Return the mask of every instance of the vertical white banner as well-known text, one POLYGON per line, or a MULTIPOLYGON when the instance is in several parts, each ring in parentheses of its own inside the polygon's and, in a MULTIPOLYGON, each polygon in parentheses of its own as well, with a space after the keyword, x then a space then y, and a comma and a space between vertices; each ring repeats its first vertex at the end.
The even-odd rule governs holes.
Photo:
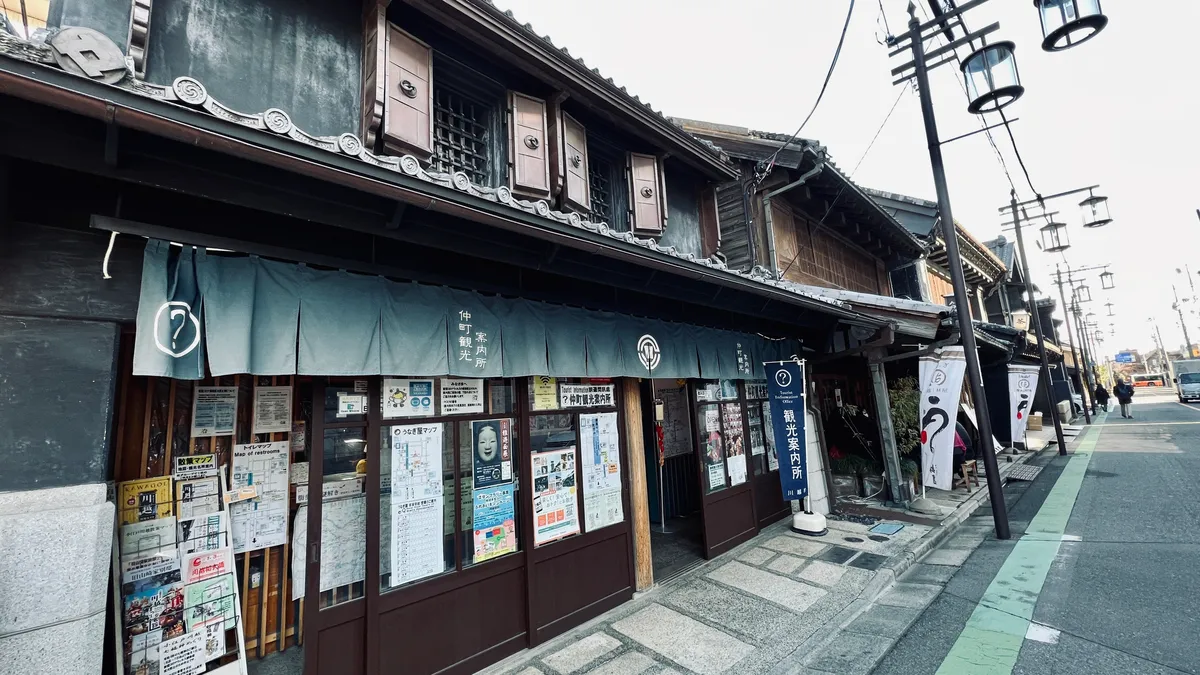
POLYGON ((1008 373, 1010 400, 1010 423, 1013 443, 1023 442, 1033 401, 1034 396, 1038 383, 1040 369, 1038 366, 1010 364, 1008 373))
POLYGON ((929 363, 922 359, 922 371, 920 375, 922 387, 920 413, 921 430, 920 434, 923 480, 926 485, 944 490, 951 490, 953 486, 953 451, 956 419, 966 367, 964 349, 960 346, 942 348, 936 361, 929 363))

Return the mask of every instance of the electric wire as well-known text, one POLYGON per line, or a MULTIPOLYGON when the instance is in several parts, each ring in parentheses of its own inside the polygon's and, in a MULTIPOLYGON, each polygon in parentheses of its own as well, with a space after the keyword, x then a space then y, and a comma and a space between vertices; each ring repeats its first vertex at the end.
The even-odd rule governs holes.
POLYGON ((824 81, 812 108, 797 130, 791 136, 788 141, 775 150, 767 161, 761 164, 761 171, 756 171, 754 186, 758 186, 774 168, 774 164, 780 153, 797 139, 808 122, 816 112, 838 63, 840 55, 851 20, 856 0, 850 0, 849 6, 844 24, 830 65, 827 71, 824 81))

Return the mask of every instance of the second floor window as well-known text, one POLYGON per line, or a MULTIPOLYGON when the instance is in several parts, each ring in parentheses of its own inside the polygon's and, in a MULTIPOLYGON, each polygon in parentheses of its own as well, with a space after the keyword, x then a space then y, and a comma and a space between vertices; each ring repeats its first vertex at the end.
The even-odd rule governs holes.
POLYGON ((593 136, 589 134, 588 149, 588 167, 591 203, 591 219, 596 222, 606 222, 612 230, 628 231, 628 191, 624 160, 618 152, 593 136))
POLYGON ((494 173, 492 148, 493 142, 492 136, 496 106, 479 101, 446 87, 434 86, 434 152, 431 164, 434 171, 449 172, 462 171, 477 185, 492 186, 494 173))

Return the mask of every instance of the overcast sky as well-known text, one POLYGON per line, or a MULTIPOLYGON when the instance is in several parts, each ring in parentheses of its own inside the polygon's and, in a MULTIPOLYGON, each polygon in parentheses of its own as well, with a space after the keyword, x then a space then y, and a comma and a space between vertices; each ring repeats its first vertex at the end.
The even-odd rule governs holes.
MULTIPOLYGON (((1172 281, 1189 297, 1193 292, 1177 267, 1200 273, 1200 136, 1195 128, 1200 111, 1200 83, 1193 44, 1200 27, 1200 1, 1103 2, 1110 26, 1088 44, 1057 54, 1043 52, 1036 11, 1028 0, 995 0, 967 13, 967 24, 976 29, 998 20, 1002 26, 993 39, 1014 41, 1026 95, 1006 109, 1033 182, 1042 195, 1098 184, 1109 197, 1115 223, 1098 230, 1082 230, 1077 195, 1051 203, 1069 225, 1073 247, 1065 254, 1074 268, 1111 263, 1118 289, 1101 293, 1095 272, 1089 273, 1094 299, 1090 306, 1106 329, 1116 327, 1101 348, 1109 355, 1123 348, 1150 349, 1152 320, 1156 320, 1169 349, 1184 343, 1172 305, 1172 281), (1105 302, 1114 303, 1115 319, 1106 318, 1105 302)), ((515 16, 666 114, 784 133, 793 133, 813 103, 836 45, 849 0, 495 0, 515 16)), ((888 59, 880 0, 857 0, 842 56, 821 106, 801 135, 824 143, 845 172, 857 163, 901 91, 891 84, 890 70, 902 62, 888 59)), ((908 91, 853 179, 860 185, 930 199, 935 196, 917 95, 908 91)), ((985 135, 981 134, 944 146, 954 217, 981 240, 1000 234, 999 206, 1008 205, 1010 186, 985 135)), ((978 118, 968 113, 956 63, 933 71, 931 86, 942 139, 980 128, 978 118)), ((1059 257, 1041 254, 1033 244, 1038 230, 1026 230, 1035 282, 1058 297, 1049 277, 1059 257)), ((993 133, 1022 201, 1033 197, 1002 128, 993 133)), ((907 0, 881 0, 893 34, 907 31, 907 0)), ((1200 313, 1187 315, 1191 340, 1200 343, 1200 313)))

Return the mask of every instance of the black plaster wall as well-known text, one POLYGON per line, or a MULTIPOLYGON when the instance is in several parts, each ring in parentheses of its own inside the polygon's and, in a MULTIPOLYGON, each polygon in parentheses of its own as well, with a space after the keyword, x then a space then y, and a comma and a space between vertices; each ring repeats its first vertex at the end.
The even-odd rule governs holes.
POLYGON ((25 490, 105 481, 108 477, 119 327, 113 323, 0 315, 0 466, 0 491, 25 490))
POLYGON ((311 134, 330 135, 358 131, 361 98, 362 3, 355 0, 154 0, 146 78, 150 83, 167 84, 184 74, 199 80, 216 99, 240 112, 255 113, 274 107, 284 110, 298 127, 311 134))
POLYGON ((691 253, 701 258, 702 246, 699 218, 700 193, 703 185, 700 178, 678 165, 667 161, 665 169, 668 216, 668 222, 666 230, 660 239, 660 244, 664 246, 675 246, 680 253, 691 253))
POLYGON ((93 28, 104 34, 120 47, 123 52, 127 52, 132 6, 130 0, 52 0, 49 7, 47 25, 51 27, 78 26, 93 28))

